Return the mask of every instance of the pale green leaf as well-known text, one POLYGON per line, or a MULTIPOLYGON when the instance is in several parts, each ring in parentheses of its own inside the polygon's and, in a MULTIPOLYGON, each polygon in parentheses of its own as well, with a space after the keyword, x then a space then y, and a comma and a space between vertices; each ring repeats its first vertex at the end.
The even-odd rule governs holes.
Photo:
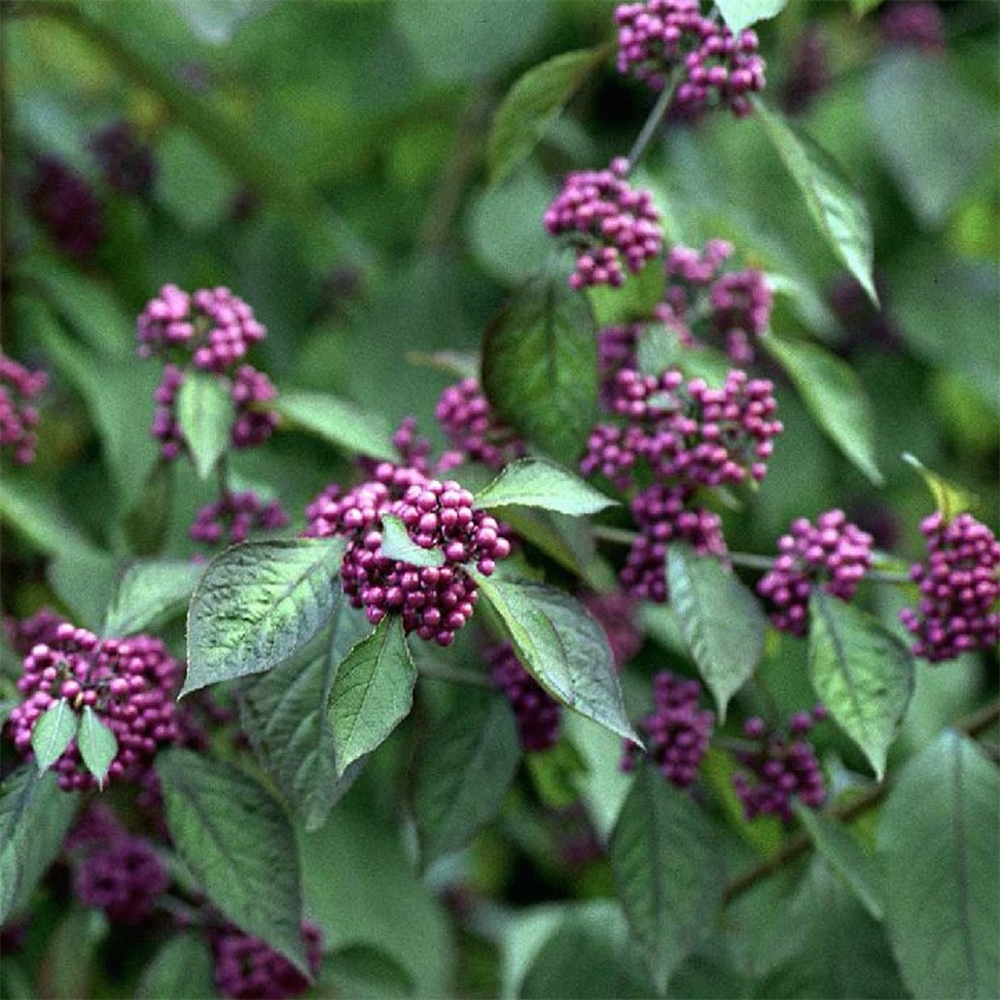
POLYGON ((199 478, 204 479, 211 475, 219 460, 226 452, 229 446, 234 414, 234 406, 227 389, 215 376, 199 371, 189 371, 185 375, 176 400, 178 426, 186 443, 199 478))
POLYGON ((787 4, 789 0, 716 0, 716 4, 724 20, 731 31, 736 34, 757 22, 773 18, 782 11, 787 4))
POLYGON ((444 564, 446 558, 440 548, 424 548, 413 541, 400 518, 387 514, 382 516, 382 540, 380 547, 382 557, 405 562, 417 567, 438 567, 444 564))
POLYGON ((393 445, 388 421, 379 415, 366 411, 352 403, 327 394, 284 391, 272 405, 291 424, 351 454, 359 454, 397 462, 400 457, 393 445))
POLYGON ((139 633, 168 620, 185 608, 204 570, 204 566, 180 559, 155 559, 135 562, 127 566, 115 584, 102 631, 108 636, 127 636, 139 633))
POLYGON ((611 506, 616 506, 618 502, 606 496, 572 473, 551 461, 541 458, 524 458, 507 465, 494 480, 475 495, 475 506, 492 509, 514 505, 537 508, 559 513, 579 516, 592 514, 611 506))
POLYGON ((66 698, 62 698, 47 709, 37 720, 31 734, 31 746, 35 756, 36 766, 40 772, 48 769, 61 757, 77 734, 80 719, 70 706, 66 698))
POLYGON ((119 750, 117 738, 113 732, 96 714, 88 704, 83 710, 77 741, 80 754, 88 770, 98 782, 99 787, 102 788, 109 768, 119 750))

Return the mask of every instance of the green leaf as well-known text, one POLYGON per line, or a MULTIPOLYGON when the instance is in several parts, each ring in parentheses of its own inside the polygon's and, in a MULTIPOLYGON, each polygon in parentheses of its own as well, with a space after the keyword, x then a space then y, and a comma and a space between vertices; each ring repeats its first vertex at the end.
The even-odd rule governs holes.
POLYGON ((759 120, 789 173, 803 195, 810 213, 828 244, 862 286, 874 304, 878 304, 873 278, 873 236, 870 218, 864 203, 833 158, 805 133, 788 123, 781 115, 770 110, 761 101, 755 101, 755 117, 759 120))
POLYGON ((883 777, 887 751, 905 713, 914 689, 913 660, 906 646, 874 618, 845 602, 830 596, 817 586, 810 600, 809 663, 810 678, 817 695, 838 724, 865 753, 879 779, 883 777))
POLYGON ((763 345, 788 374, 813 418, 850 461, 876 486, 884 481, 875 459, 874 426, 870 403, 861 380, 849 365, 818 345, 801 341, 781 340, 773 336, 762 337, 763 345))
POLYGON ((206 5, 193 0, 169 0, 170 5, 186 23, 197 38, 212 45, 222 46, 231 41, 242 23, 267 11, 273 4, 268 0, 216 0, 212 4, 206 5))
POLYGON ((211 901, 225 916, 244 931, 263 940, 305 972, 307 968, 300 927, 302 914, 298 857, 293 831, 279 804, 241 769, 203 754, 175 747, 157 756, 156 771, 162 785, 168 829, 181 857, 202 884, 211 901))
POLYGON ((56 499, 39 483, 29 483, 5 469, 0 486, 0 517, 7 525, 25 538, 41 552, 50 555, 91 556, 97 550, 77 526, 67 517, 56 499))
POLYGON ((606 285, 591 286, 584 291, 591 305, 598 328, 637 322, 641 323, 650 322, 655 308, 663 298, 666 282, 664 268, 650 265, 636 274, 629 274, 628 280, 616 288, 606 285))
POLYGON ((540 583, 488 578, 472 570, 483 598, 496 614, 510 639, 522 664, 553 697, 575 711, 599 723, 619 735, 641 744, 625 713, 613 659, 604 630, 577 600, 560 590, 540 583))
POLYGON ((173 1000, 181 996, 193 1000, 210 1000, 217 996, 214 983, 214 964, 208 944, 203 934, 195 931, 183 931, 166 941, 143 971, 137 985, 135 995, 138 1000, 173 1000))
POLYGON ((883 0, 849 0, 851 8, 855 18, 859 19, 863 17, 878 6, 883 0))
POLYGON ((329 702, 329 719, 333 734, 337 768, 340 773, 354 761, 376 749, 411 710, 416 671, 403 633, 402 620, 398 615, 386 615, 371 634, 355 644, 340 663, 334 679, 329 702))
POLYGON ((477 691, 464 697, 459 705, 438 725, 434 727, 419 753, 414 786, 414 810, 422 857, 426 863, 464 847, 476 832, 498 815, 505 795, 513 779, 520 757, 520 748, 513 716, 504 699, 495 692, 477 691))
MULTIPOLYGON (((157 201, 173 213, 186 229, 206 232, 224 222, 239 190, 239 184, 228 167, 205 141, 205 137, 184 126, 173 124, 166 129, 157 146, 157 158, 159 169, 156 186, 157 201)), ((247 182, 251 183, 249 175, 243 174, 247 182)))
POLYGON ((728 702, 750 677, 763 656, 766 619, 755 596, 732 572, 723 567, 717 556, 697 556, 686 545, 671 545, 668 550, 667 575, 669 598, 692 656, 703 678, 715 697, 721 720, 724 721, 728 702))
POLYGON ((196 589, 189 608, 187 645, 188 669, 181 695, 221 680, 264 672, 292 657, 308 643, 327 622, 334 609, 340 588, 333 583, 339 574, 344 548, 342 539, 296 539, 248 543, 231 548, 211 561, 196 589))
POLYGON ((74 553, 58 554, 49 561, 46 571, 47 582, 61 602, 66 606, 74 622, 95 632, 99 632, 103 623, 115 580, 119 575, 121 566, 119 559, 109 553, 95 550, 86 555, 74 553))
POLYGON ((439 567, 445 563, 444 553, 438 548, 427 549, 419 545, 411 539, 402 521, 394 515, 385 515, 381 518, 382 528, 382 541, 380 546, 381 554, 384 558, 398 560, 420 567, 439 567))
POLYGON ((1000 897, 995 889, 1000 882, 1000 788, 997 769, 971 740, 952 731, 945 731, 903 768, 882 812, 877 849, 884 868, 886 924, 905 984, 918 999, 943 997, 991 998, 1000 995, 1000 935, 1000 897))
POLYGON ((178 392, 177 405, 177 418, 180 431, 186 442, 199 478, 207 479, 229 447, 234 411, 233 403, 226 388, 215 376, 199 371, 188 371, 178 392))
POLYGON ((586 299, 568 288, 559 273, 532 280, 520 288, 487 328, 483 343, 482 386, 498 418, 566 465, 574 465, 584 450, 588 434, 597 418, 598 371, 596 330, 586 299))
POLYGON ((355 998, 357 1000, 405 1000, 416 995, 416 989, 412 976, 392 957, 381 949, 366 944, 356 944, 336 951, 327 958, 319 977, 319 986, 330 992, 321 994, 355 998))
POLYGON ((0 787, 0 923, 6 923, 8 917, 25 906, 39 881, 58 854, 75 814, 78 801, 77 795, 59 790, 56 773, 50 771, 40 774, 32 764, 26 764, 6 777, 0 787))
POLYGON ((637 347, 637 359, 641 373, 657 376, 669 368, 677 368, 689 379, 697 377, 703 378, 711 387, 722 387, 733 364, 726 356, 708 347, 687 347, 681 344, 676 333, 662 324, 652 323, 646 325, 637 347))
POLYGON ((118 751, 118 742, 114 732, 105 725, 94 712, 90 705, 84 706, 77 739, 79 751, 85 765, 98 782, 99 788, 103 789, 108 770, 118 751))
POLYGON ((169 530, 174 493, 173 463, 162 459, 153 465, 139 493, 137 500, 122 518, 122 526, 130 548, 136 555, 153 555, 160 551, 164 544, 169 530))
POLYGON ((104 623, 103 633, 107 636, 125 636, 134 635, 166 621, 178 614, 185 608, 197 583, 205 570, 204 566, 180 559, 159 559, 133 562, 125 568, 115 585, 104 623))
POLYGON ((773 18, 782 11, 787 4, 789 0, 716 0, 716 5, 729 28, 735 35, 756 22, 773 18))
POLYGON ((531 752, 524 755, 524 761, 541 804, 553 809, 568 809, 581 798, 580 784, 586 781, 588 765, 569 737, 563 732, 556 744, 544 750, 531 752))
POLYGON ((327 707, 337 667, 350 648, 371 630, 363 613, 353 609, 341 598, 333 615, 332 624, 333 639, 325 652, 302 663, 300 656, 290 659, 251 681, 244 690, 240 700, 242 725, 264 767, 304 821, 306 832, 317 830, 358 771, 350 768, 339 782, 333 731, 328 720, 327 707))
POLYGON ((487 145, 487 160, 491 184, 498 184, 524 162, 561 114, 565 106, 586 79, 611 52, 609 45, 563 53, 531 68, 519 78, 504 98, 494 117, 487 145))
POLYGON ((31 745, 39 772, 46 771, 61 757, 77 734, 80 720, 64 697, 48 708, 37 721, 31 735, 31 745))
POLYGON ((966 192, 977 182, 997 145, 996 114, 987 97, 958 74, 953 63, 945 59, 929 59, 921 52, 899 50, 879 58, 867 83, 867 108, 875 150, 899 185, 906 200, 924 226, 938 226, 945 222, 966 192))
POLYGON ((832 870, 854 894, 874 920, 881 922, 884 918, 881 886, 879 882, 880 874, 873 855, 868 854, 845 826, 825 814, 809 808, 796 801, 793 806, 797 818, 805 829, 817 850, 832 870))
POLYGON ((399 456, 393 444, 388 421, 349 402, 326 394, 299 392, 283 392, 272 405, 287 421, 350 454, 360 454, 391 461, 398 461, 399 456))
POLYGON ((960 513, 971 510, 975 506, 976 498, 972 492, 948 480, 924 466, 915 456, 909 453, 904 453, 901 458, 918 472, 927 486, 934 500, 935 508, 943 513, 946 522, 950 522, 960 513))
POLYGON ((690 795, 675 788, 654 768, 647 763, 640 767, 613 832, 608 853, 619 899, 635 936, 641 942, 649 971, 661 994, 675 970, 711 928, 710 917, 722 899, 725 886, 725 872, 712 827, 690 795))
POLYGON ((474 502, 476 506, 491 509, 513 505, 536 508, 574 516, 588 515, 618 504, 569 471, 544 458, 524 458, 507 465, 494 480, 476 494, 474 502))

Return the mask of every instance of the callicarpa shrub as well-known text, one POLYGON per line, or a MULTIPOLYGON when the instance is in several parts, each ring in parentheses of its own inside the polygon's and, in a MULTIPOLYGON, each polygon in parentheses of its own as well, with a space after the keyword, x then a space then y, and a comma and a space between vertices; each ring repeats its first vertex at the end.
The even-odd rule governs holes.
POLYGON ((0 358, 0 612, 0 995, 96 997, 929 997, 1000 996, 998 757, 1000 592, 996 462, 1000 423, 996 192, 985 177, 995 151, 997 10, 990 5, 649 0, 607 6, 507 0, 355 4, 130 5, 71 2, 3 7, 6 98, 3 353, 0 358))

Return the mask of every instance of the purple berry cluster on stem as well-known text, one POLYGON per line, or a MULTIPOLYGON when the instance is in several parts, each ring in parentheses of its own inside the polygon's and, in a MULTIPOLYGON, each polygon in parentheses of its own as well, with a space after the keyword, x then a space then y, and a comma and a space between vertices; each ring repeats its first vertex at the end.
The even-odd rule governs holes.
POLYGON ((536 752, 548 749, 558 742, 561 730, 562 708, 538 683, 530 673, 523 667, 510 643, 505 643, 487 650, 486 657, 491 669, 491 679, 494 687, 503 692, 515 715, 521 746, 525 751, 536 752))
POLYGON ((525 455, 527 448, 526 443, 517 433, 497 419, 477 380, 467 378, 444 389, 435 408, 435 417, 451 444, 464 457, 498 470, 510 462, 525 455))
MULTIPOLYGON (((214 962, 214 977, 217 988, 223 996, 237 1000, 285 1000, 299 996, 309 988, 311 981, 285 958, 261 940, 229 925, 211 931, 210 941, 214 962)), ((302 922, 301 931, 311 976, 315 977, 321 965, 323 951, 321 930, 311 922, 302 922)))
POLYGON ((8 449, 17 464, 29 464, 34 460, 37 441, 35 430, 39 419, 37 410, 31 402, 47 385, 49 376, 43 371, 32 371, 0 352, 0 448, 8 449))
POLYGON ((103 208, 88 181, 55 156, 39 156, 34 159, 33 174, 26 188, 27 209, 60 252, 77 260, 91 257, 104 236, 103 208))
POLYGON ((962 513, 949 522, 940 510, 920 523, 927 550, 927 562, 914 564, 911 569, 911 579, 919 585, 921 597, 917 609, 905 608, 900 615, 902 623, 914 635, 913 654, 933 662, 952 659, 969 650, 993 648, 1000 642, 1000 613, 997 609, 1000 592, 1000 545, 990 529, 968 513, 962 513))
POLYGON ((156 164, 151 149, 140 141, 130 123, 122 121, 113 123, 103 129, 91 140, 90 147, 100 167, 105 183, 113 190, 121 194, 143 196, 149 194, 152 189, 156 173, 156 164))
POLYGON ((758 54, 759 42, 755 32, 747 29, 734 36, 726 26, 711 18, 702 16, 698 0, 649 0, 645 2, 620 4, 615 10, 615 21, 618 27, 617 70, 643 82, 655 91, 662 91, 676 71, 680 73, 671 107, 671 114, 693 122, 713 108, 727 108, 737 117, 746 117, 753 109, 748 95, 761 92, 765 86, 765 63, 758 54))
MULTIPOLYGON (((100 639, 90 631, 65 623, 58 625, 52 642, 36 644, 23 661, 23 673, 16 686, 25 699, 11 711, 10 719, 15 747, 25 754, 31 753, 31 736, 38 719, 62 698, 77 713, 88 705, 117 738, 118 750, 108 769, 107 781, 136 780, 149 768, 158 749, 177 740, 173 695, 179 672, 178 663, 168 653, 162 641, 146 635, 100 639)), ((59 786, 65 790, 85 790, 97 787, 97 781, 84 765, 74 739, 52 767, 59 774, 59 786)))
POLYGON ((893 0, 893 2, 883 4, 879 16, 879 28, 883 44, 889 47, 912 47, 929 54, 945 51, 946 46, 944 35, 944 22, 940 9, 930 0, 893 0))
POLYGON ((825 783, 813 748, 807 737, 815 722, 826 718, 826 709, 818 705, 810 712, 796 713, 789 722, 787 734, 771 730, 760 717, 751 717, 744 723, 743 736, 756 744, 755 748, 738 750, 735 755, 742 768, 733 775, 733 786, 742 803, 747 821, 765 815, 776 816, 787 823, 793 820, 792 801, 796 797, 806 806, 814 809, 821 806, 825 798, 825 783))
POLYGON ((194 540, 208 545, 235 544, 246 541, 253 532, 277 530, 286 526, 290 522, 279 501, 264 502, 254 491, 232 492, 226 491, 220 499, 201 508, 189 530, 189 536, 194 540))
POLYGON ((566 236, 577 253, 575 269, 569 280, 570 288, 577 289, 598 285, 621 286, 625 279, 623 265, 635 274, 660 253, 662 246, 659 214, 648 191, 631 187, 626 180, 629 165, 626 159, 620 157, 613 160, 609 168, 598 171, 580 171, 569 174, 560 193, 544 213, 543 223, 552 236, 566 236))
MULTIPOLYGON (((653 684, 654 710, 636 725, 646 740, 649 756, 667 780, 676 787, 682 789, 690 787, 696 780, 713 731, 715 719, 713 712, 698 708, 702 687, 699 681, 678 676, 669 671, 661 671, 655 676, 653 684)), ((632 771, 642 754, 637 744, 627 740, 621 766, 624 771, 632 771)))
POLYGON ((819 583, 825 593, 844 601, 850 601, 871 565, 873 537, 848 521, 844 511, 833 509, 819 515, 814 524, 805 518, 798 518, 791 524, 791 533, 781 536, 778 542, 779 553, 770 569, 757 584, 757 592, 775 607, 769 618, 777 629, 800 637, 806 634, 809 620, 808 607, 813 588, 819 583))
POLYGON ((11 616, 5 617, 3 623, 4 633, 12 649, 22 658, 28 655, 34 646, 40 643, 50 645, 56 640, 58 627, 66 623, 67 619, 48 608, 43 608, 27 618, 19 620, 11 616))

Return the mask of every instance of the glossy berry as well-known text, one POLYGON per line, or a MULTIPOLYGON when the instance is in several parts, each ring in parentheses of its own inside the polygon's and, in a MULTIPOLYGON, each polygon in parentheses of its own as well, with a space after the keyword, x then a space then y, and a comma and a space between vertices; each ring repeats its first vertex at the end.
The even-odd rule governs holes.
MULTIPOLYGON (((678 676, 668 671, 661 671, 654 677, 654 710, 638 723, 637 727, 646 742, 648 755, 668 781, 678 788, 689 788, 696 780, 714 728, 714 713, 698 708, 702 687, 699 681, 678 676)), ((642 753, 637 744, 626 740, 626 749, 621 764, 623 770, 632 770, 642 753)))
POLYGON ((246 541, 254 531, 270 531, 280 529, 288 524, 288 518, 279 501, 266 503, 252 491, 225 493, 222 498, 201 508, 189 530, 189 535, 193 540, 214 546, 235 544, 246 541))
POLYGON ((51 155, 35 158, 33 175, 27 186, 26 197, 28 210, 60 252, 77 259, 89 258, 94 252, 104 236, 103 210, 100 202, 87 181, 59 159, 51 155))
POLYGON ((647 261, 658 255, 662 246, 659 214, 648 191, 632 189, 626 180, 628 161, 617 157, 607 170, 572 172, 566 179, 562 190, 546 211, 543 220, 546 228, 552 236, 565 236, 577 253, 576 267, 569 280, 570 287, 576 289, 597 285, 621 286, 625 279, 623 266, 633 273, 641 270, 647 261))
POLYGON ((779 553, 769 571, 757 584, 757 590, 775 609, 770 616, 771 623, 780 630, 798 636, 805 636, 808 626, 808 605, 814 586, 820 584, 824 592, 841 600, 850 601, 871 564, 872 537, 848 521, 843 511, 834 509, 819 515, 814 526, 808 519, 800 518, 793 522, 790 534, 783 535, 778 542, 779 553))
POLYGON ((767 330, 770 319, 773 297, 762 273, 755 270, 747 270, 723 274, 711 285, 710 296, 715 330, 722 339, 727 356, 735 363, 745 365, 752 363, 755 357, 754 342, 767 330))
MULTIPOLYGON (((284 1000, 300 996, 310 987, 310 981, 284 957, 259 939, 229 925, 211 932, 210 940, 214 961, 214 979, 221 996, 243 1000, 284 1000)), ((302 938, 306 948, 307 960, 311 976, 316 977, 322 961, 322 936, 318 926, 305 921, 301 927, 302 938)))
POLYGON ((68 620, 47 608, 43 608, 26 619, 18 620, 12 617, 5 617, 3 623, 4 633, 13 651, 23 658, 29 654, 35 645, 41 643, 50 644, 56 640, 58 627, 68 620))
MULTIPOLYGON (((114 733, 119 747, 107 773, 107 781, 135 780, 150 766, 158 748, 177 740, 173 695, 180 669, 161 641, 143 634, 126 639, 112 638, 100 639, 90 631, 65 623, 58 626, 53 642, 36 644, 24 659, 22 676, 16 684, 25 699, 11 711, 10 719, 15 747, 24 754, 31 754, 31 736, 39 717, 62 698, 78 713, 89 705, 99 720, 114 733)), ((74 740, 53 765, 63 790, 86 790, 97 786, 97 781, 86 769, 74 740)))
POLYGON ((1000 640, 1000 614, 996 608, 1000 593, 1000 545, 989 528, 967 513, 962 513, 949 522, 939 510, 923 520, 921 527, 927 550, 927 561, 912 565, 910 577, 919 585, 921 597, 917 609, 905 608, 900 616, 904 625, 914 635, 913 654, 933 662, 952 659, 969 650, 994 648, 1000 640))
POLYGON ((126 122, 116 122, 106 127, 92 139, 90 146, 100 167, 105 182, 112 190, 125 195, 147 195, 151 192, 156 172, 156 164, 151 149, 139 140, 130 124, 126 122))
POLYGON ((435 417, 451 444, 464 457, 498 470, 526 453, 526 442, 511 429, 497 419, 477 381, 472 378, 467 378, 443 390, 436 407, 435 417))
POLYGON ((28 464, 34 460, 37 441, 35 431, 38 421, 38 411, 31 402, 47 386, 48 378, 44 371, 31 371, 0 352, 0 448, 11 455, 17 464, 28 464))
POLYGON ((553 746, 559 741, 562 715, 562 708, 523 667, 510 643, 504 643, 487 651, 486 656, 491 669, 491 677, 494 687, 503 692, 514 712, 522 748, 529 752, 543 751, 553 746))
POLYGON ((83 906, 102 909, 113 923, 137 924, 152 914, 157 898, 169 888, 170 878, 166 865, 150 842, 121 830, 100 840, 92 840, 76 868, 73 883, 74 895, 83 906))

